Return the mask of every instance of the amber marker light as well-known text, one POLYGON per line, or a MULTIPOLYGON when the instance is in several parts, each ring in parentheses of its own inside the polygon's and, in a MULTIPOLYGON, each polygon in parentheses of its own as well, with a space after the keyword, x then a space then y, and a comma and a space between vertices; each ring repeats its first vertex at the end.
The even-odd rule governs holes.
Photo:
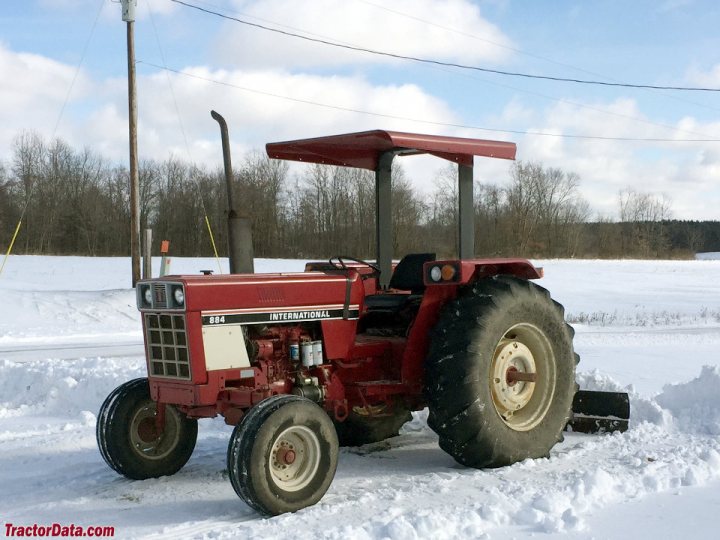
POLYGON ((456 269, 453 265, 447 264, 442 267, 441 272, 442 279, 445 281, 450 281, 455 277, 456 273, 456 269))

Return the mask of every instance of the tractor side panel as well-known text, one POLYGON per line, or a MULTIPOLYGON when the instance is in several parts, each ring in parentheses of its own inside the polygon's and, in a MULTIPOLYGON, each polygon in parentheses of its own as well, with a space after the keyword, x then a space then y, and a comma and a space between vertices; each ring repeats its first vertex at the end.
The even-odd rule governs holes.
POLYGON ((354 320, 325 320, 321 322, 325 358, 330 359, 345 359, 349 357, 350 351, 356 335, 358 321, 356 317, 354 320))
POLYGON ((401 374, 401 379, 403 383, 414 389, 414 393, 420 394, 423 383, 424 371, 423 367, 430 340, 430 332, 437 322, 440 310, 446 302, 454 298, 457 293, 457 286, 451 287, 431 286, 426 289, 421 305, 414 323, 408 336, 407 343, 402 359, 401 374))
POLYGON ((245 368, 250 367, 250 361, 248 357, 247 348, 243 334, 242 324, 231 324, 229 325, 203 326, 202 333, 206 370, 211 371, 220 369, 245 368))

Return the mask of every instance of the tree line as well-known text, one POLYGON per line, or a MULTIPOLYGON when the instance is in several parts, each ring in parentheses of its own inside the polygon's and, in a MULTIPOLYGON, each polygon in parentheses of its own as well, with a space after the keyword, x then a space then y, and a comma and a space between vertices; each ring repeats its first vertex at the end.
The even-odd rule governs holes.
MULTIPOLYGON (((579 175, 536 163, 514 162, 510 168, 510 182, 504 185, 475 182, 476 256, 648 258, 685 257, 697 251, 720 251, 720 222, 672 221, 670 203, 663 196, 628 190, 618 195, 618 221, 593 218, 590 206, 579 194, 579 175)), ((16 138, 10 160, 0 165, 0 245, 6 250, 20 217, 24 215, 13 252, 17 254, 68 254, 98 256, 128 255, 130 242, 129 175, 126 168, 112 163, 89 149, 75 149, 60 139, 48 141, 30 132, 16 138)), ((374 258, 375 232, 374 176, 370 171, 317 165, 292 173, 287 162, 272 160, 259 153, 249 153, 235 166, 233 186, 239 212, 252 219, 255 256, 263 257, 319 258, 337 254, 374 258)), ((212 256, 206 215, 221 255, 226 254, 226 190, 223 172, 171 158, 163 161, 147 160, 140 162, 141 227, 153 229, 153 238, 171 240, 171 253, 178 256, 212 256)), ((438 172, 429 195, 418 193, 400 165, 392 166, 392 196, 395 255, 429 250, 447 258, 455 255, 457 208, 456 168, 450 165, 438 172)))

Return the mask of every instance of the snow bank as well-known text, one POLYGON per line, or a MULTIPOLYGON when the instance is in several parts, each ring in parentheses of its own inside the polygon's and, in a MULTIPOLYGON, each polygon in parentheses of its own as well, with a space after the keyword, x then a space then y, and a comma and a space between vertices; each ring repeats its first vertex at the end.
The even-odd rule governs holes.
POLYGON ((597 370, 578 374, 577 379, 581 388, 591 390, 629 392, 631 407, 631 426, 646 422, 668 429, 674 428, 683 432, 720 437, 720 366, 702 366, 700 375, 685 383, 665 385, 662 392, 653 397, 646 397, 635 391, 632 385, 622 386, 607 375, 597 370))
POLYGON ((61 360, 51 359, 27 362, 15 362, 8 360, 0 360, 0 418, 35 415, 76 417, 84 412, 96 413, 111 390, 128 380, 146 375, 145 362, 139 358, 82 358, 70 360, 61 360))
MULTIPOLYGON (((0 290, 45 291, 97 291, 123 289, 131 290, 131 266, 130 259, 126 257, 66 257, 13 255, 9 258, 0 281, 0 290)), ((170 271, 174 274, 199 274, 201 270, 209 269, 215 272, 228 273, 228 262, 226 258, 220 259, 220 269, 215 258, 206 258, 171 257, 170 271)), ((306 261, 293 259, 255 259, 255 272, 302 272, 306 261)), ((154 275, 158 275, 161 260, 156 256, 153 260, 154 275)))
POLYGON ((663 392, 655 398, 656 402, 670 413, 674 419, 676 427, 684 431, 705 434, 713 436, 720 436, 720 366, 703 366, 700 376, 687 383, 670 385, 665 386, 663 392))

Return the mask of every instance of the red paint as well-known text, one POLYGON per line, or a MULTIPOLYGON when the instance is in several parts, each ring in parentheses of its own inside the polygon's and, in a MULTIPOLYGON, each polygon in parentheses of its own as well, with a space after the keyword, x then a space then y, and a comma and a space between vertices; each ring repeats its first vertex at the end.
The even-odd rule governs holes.
MULTIPOLYGON (((428 285, 407 335, 387 336, 358 333, 359 323, 372 314, 363 306, 367 292, 376 293, 375 279, 361 279, 361 273, 352 268, 343 273, 334 271, 287 274, 211 276, 175 276, 163 278, 185 286, 187 340, 190 352, 192 379, 187 381, 150 377, 151 395, 156 401, 176 405, 193 417, 226 415, 228 423, 235 424, 247 409, 273 394, 290 393, 298 381, 316 381, 322 392, 324 407, 338 419, 343 419, 352 408, 393 403, 398 396, 411 408, 419 409, 425 406, 422 393, 424 371, 423 365, 429 345, 429 336, 444 304, 456 296, 458 288, 494 274, 512 274, 525 278, 536 278, 540 275, 530 262, 522 259, 479 259, 462 261, 452 260, 426 263, 424 270, 426 277, 432 265, 454 264, 461 271, 451 282, 428 285), (348 285, 350 289, 350 306, 359 306, 359 321, 342 319, 245 325, 252 368, 207 371, 205 367, 202 327, 202 313, 262 313, 305 310, 324 305, 343 309, 348 285), (290 344, 322 339, 326 365, 308 368, 290 361, 290 344), (283 299, 283 305, 277 305, 277 299, 283 299)), ((408 296, 404 291, 392 291, 387 294, 408 296)))
POLYGON ((266 144, 267 153, 271 158, 360 168, 376 170, 378 165, 379 157, 384 152, 402 149, 403 155, 431 154, 456 163, 472 166, 474 156, 480 156, 514 160, 516 152, 516 144, 508 142, 417 134, 377 130, 372 131, 266 144))

